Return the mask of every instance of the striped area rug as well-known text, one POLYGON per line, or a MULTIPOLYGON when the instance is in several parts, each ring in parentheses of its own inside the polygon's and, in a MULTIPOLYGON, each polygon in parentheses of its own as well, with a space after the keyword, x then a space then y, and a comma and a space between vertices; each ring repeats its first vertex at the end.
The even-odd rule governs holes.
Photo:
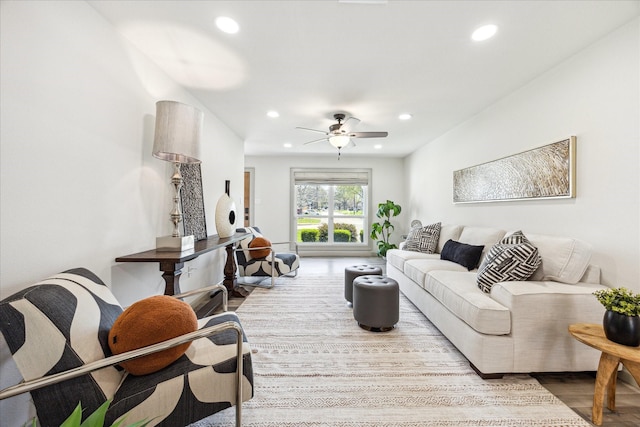
MULTIPOLYGON (((369 332, 360 328, 353 319, 352 309, 345 305, 342 277, 306 277, 302 274, 295 278, 280 278, 274 289, 255 289, 237 311, 254 352, 255 397, 243 405, 243 427, 329 426, 344 427, 489 426, 591 426, 529 375, 510 375, 498 380, 482 380, 470 367, 468 362, 446 338, 401 294, 400 319, 394 330, 384 333, 369 332)), ((234 409, 228 409, 194 424, 198 427, 234 425, 234 409)))

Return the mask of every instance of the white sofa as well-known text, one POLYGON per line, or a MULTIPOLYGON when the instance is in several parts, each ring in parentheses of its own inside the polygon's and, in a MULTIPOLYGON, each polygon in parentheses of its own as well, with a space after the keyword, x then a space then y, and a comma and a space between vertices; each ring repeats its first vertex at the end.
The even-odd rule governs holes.
POLYGON ((524 233, 528 240, 537 248, 543 263, 528 280, 495 283, 488 294, 477 286, 477 268, 471 271, 457 263, 440 259, 440 253, 448 239, 472 245, 484 245, 481 261, 491 247, 510 233, 500 229, 442 224, 435 254, 397 249, 387 251, 386 274, 398 282, 401 291, 464 355, 482 377, 491 377, 506 373, 596 371, 600 353, 574 339, 568 332, 568 326, 573 323, 601 323, 605 310, 592 293, 606 287, 600 283, 600 269, 590 264, 591 251, 589 246, 577 239, 524 233))

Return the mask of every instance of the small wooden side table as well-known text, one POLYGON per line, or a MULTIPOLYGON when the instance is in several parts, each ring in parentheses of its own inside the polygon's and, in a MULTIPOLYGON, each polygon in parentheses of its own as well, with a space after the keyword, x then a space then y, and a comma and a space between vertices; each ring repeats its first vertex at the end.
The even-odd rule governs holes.
POLYGON ((615 410, 615 393, 618 367, 621 362, 640 385, 640 347, 631 347, 618 344, 607 339, 602 326, 597 324, 578 323, 569 326, 569 333, 579 341, 602 352, 597 371, 592 412, 592 422, 596 425, 602 425, 604 396, 606 389, 607 393, 607 408, 613 411, 615 410))

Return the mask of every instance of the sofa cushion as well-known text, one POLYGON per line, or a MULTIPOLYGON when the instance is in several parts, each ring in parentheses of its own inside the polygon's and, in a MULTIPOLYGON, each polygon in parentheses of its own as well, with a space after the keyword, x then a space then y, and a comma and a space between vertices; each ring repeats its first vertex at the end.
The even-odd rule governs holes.
MULTIPOLYGON (((469 271, 463 266, 453 262, 436 258, 431 258, 427 259, 415 259, 407 260, 404 264, 404 274, 424 289, 426 281, 426 276, 429 272, 438 270, 455 271, 465 272, 469 271)), ((434 254, 433 257, 438 256, 434 254)))
POLYGON ((406 261, 413 259, 438 259, 441 257, 437 254, 429 254, 418 252, 408 251, 400 249, 391 249, 387 252, 386 259, 387 257, 387 262, 402 271, 404 270, 404 266, 406 261))
POLYGON ((532 234, 527 233, 527 237, 532 244, 537 247, 542 260, 541 265, 531 278, 531 280, 544 281, 549 280, 572 284, 578 283, 585 273, 589 264, 591 257, 591 249, 589 245, 579 240, 571 238, 544 235, 532 234))
POLYGON ((590 264, 587 268, 584 274, 578 283, 582 283, 601 284, 601 272, 600 267, 590 264))
POLYGON ((510 334, 511 329, 511 315, 509 309, 494 300, 490 296, 479 289, 476 283, 476 273, 438 270, 430 272, 426 279, 425 289, 446 308, 478 332, 483 334, 498 335, 510 334))
POLYGON ((500 241, 505 236, 506 232, 503 230, 485 227, 465 226, 460 235, 458 241, 472 245, 482 245, 485 247, 481 256, 481 260, 485 257, 491 246, 500 241))
POLYGON ((412 228, 405 242, 404 250, 427 253, 433 253, 435 252, 440 234, 441 223, 437 223, 428 225, 424 227, 420 226, 412 228))
POLYGON ((445 245, 441 253, 441 259, 451 261, 461 265, 465 267, 469 270, 475 269, 478 265, 484 246, 471 245, 450 240, 445 245))
POLYGON ((460 235, 464 227, 460 225, 441 224, 440 234, 436 251, 437 253, 441 253, 445 243, 449 240, 459 241, 460 235))
POLYGON ((536 270, 540 264, 541 260, 537 248, 530 243, 520 230, 500 240, 500 243, 493 245, 484 259, 478 271, 477 281, 480 289, 488 294, 495 283, 507 281, 523 281, 528 279, 536 270))

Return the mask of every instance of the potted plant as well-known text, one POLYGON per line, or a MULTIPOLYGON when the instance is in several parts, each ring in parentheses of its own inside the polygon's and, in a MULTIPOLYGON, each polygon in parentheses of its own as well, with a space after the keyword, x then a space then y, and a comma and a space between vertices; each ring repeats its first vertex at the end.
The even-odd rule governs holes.
POLYGON ((378 256, 385 257, 388 250, 397 248, 397 246, 389 242, 390 235, 394 228, 390 220, 393 217, 398 216, 401 212, 401 206, 388 199, 385 203, 379 203, 376 216, 384 221, 372 224, 370 238, 375 239, 381 238, 377 241, 378 251, 378 256))
POLYGON ((640 345, 640 294, 636 294, 623 287, 596 291, 593 293, 606 310, 603 320, 603 327, 605 334, 608 339, 617 343, 629 346, 636 346, 640 345))

